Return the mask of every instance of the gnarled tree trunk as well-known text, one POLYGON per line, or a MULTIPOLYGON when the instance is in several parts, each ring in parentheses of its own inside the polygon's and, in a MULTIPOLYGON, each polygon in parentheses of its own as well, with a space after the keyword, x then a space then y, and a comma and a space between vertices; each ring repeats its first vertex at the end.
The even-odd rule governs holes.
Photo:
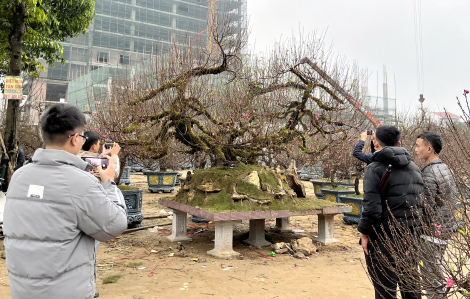
MULTIPOLYGON (((17 3, 14 7, 15 11, 12 21, 13 21, 12 27, 9 38, 10 38, 10 66, 7 74, 13 76, 20 76, 22 71, 22 56, 23 40, 25 32, 25 24, 24 20, 26 7, 24 2, 17 3)), ((16 155, 16 148, 15 146, 17 138, 17 124, 20 113, 20 99, 9 99, 8 102, 6 118, 6 124, 4 133, 5 145, 8 151, 7 155, 12 163, 16 155)), ((7 188, 12 174, 8 170, 6 180, 6 184, 5 188, 7 188)))

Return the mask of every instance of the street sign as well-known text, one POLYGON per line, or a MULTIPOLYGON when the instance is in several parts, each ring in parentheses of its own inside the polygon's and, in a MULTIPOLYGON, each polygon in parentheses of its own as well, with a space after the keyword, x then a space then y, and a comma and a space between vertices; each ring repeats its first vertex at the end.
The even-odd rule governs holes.
POLYGON ((5 85, 3 98, 6 99, 23 99, 22 87, 23 79, 22 77, 16 77, 6 76, 4 82, 5 85))

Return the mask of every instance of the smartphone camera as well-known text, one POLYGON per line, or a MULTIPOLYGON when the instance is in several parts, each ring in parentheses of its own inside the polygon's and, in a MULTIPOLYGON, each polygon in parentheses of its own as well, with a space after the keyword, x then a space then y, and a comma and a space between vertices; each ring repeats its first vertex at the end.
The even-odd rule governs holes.
POLYGON ((109 164, 109 160, 105 158, 87 157, 82 157, 82 161, 83 160, 93 167, 93 171, 94 170, 101 165, 102 169, 107 169, 107 168, 109 164))
POLYGON ((373 130, 367 130, 367 135, 372 135, 373 134, 373 130))
POLYGON ((105 143, 105 148, 107 149, 111 149, 114 145, 114 143, 105 143))

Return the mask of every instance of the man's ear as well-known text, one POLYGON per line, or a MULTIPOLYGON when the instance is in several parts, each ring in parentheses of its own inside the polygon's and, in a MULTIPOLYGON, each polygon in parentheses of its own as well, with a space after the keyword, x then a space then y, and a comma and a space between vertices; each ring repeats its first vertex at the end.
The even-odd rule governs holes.
POLYGON ((79 137, 77 134, 75 135, 70 138, 70 143, 71 141, 72 146, 76 146, 78 142, 78 137, 79 137))
POLYGON ((436 154, 432 146, 430 146, 432 145, 428 146, 429 152, 433 154, 436 154))
POLYGON ((401 147, 401 143, 400 141, 397 143, 397 147, 401 147))

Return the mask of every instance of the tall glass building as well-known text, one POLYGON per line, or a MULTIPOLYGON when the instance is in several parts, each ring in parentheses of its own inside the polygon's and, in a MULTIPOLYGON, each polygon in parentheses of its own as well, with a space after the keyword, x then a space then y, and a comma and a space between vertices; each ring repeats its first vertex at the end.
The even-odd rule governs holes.
POLYGON ((54 67, 46 67, 46 71, 41 77, 41 89, 46 101, 67 101, 68 82, 77 79, 105 66, 111 69, 122 69, 147 59, 152 55, 156 55, 167 52, 172 39, 180 42, 182 37, 187 40, 188 45, 200 32, 198 39, 207 40, 206 34, 201 32, 207 29, 207 19, 211 9, 218 6, 218 13, 229 11, 233 19, 239 22, 239 26, 243 26, 246 19, 246 0, 96 0, 95 10, 96 16, 86 35, 82 35, 63 43, 65 64, 56 63, 54 67))

